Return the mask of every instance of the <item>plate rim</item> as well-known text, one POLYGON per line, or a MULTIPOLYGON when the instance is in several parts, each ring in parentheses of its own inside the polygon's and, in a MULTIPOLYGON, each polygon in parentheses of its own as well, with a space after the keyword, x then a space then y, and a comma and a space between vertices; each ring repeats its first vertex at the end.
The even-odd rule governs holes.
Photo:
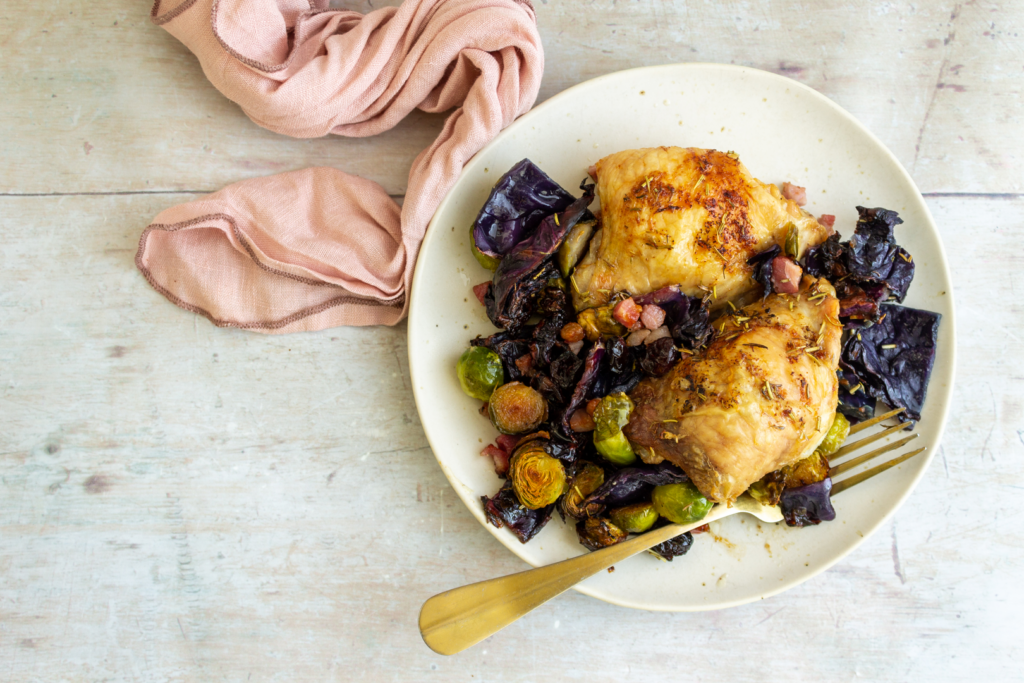
MULTIPOLYGON (((599 86, 602 82, 642 73, 689 71, 729 71, 783 83, 827 106, 875 144, 912 189, 913 199, 918 202, 937 246, 940 261, 929 268, 939 267, 949 286, 946 291, 950 313, 943 316, 943 325, 947 327, 950 347, 949 382, 945 390, 946 396, 935 430, 935 446, 924 454, 925 462, 889 511, 855 541, 807 575, 798 579, 789 579, 759 595, 694 606, 652 605, 610 596, 584 585, 572 586, 575 591, 613 605, 656 612, 703 612, 731 608, 772 597, 819 576, 857 549, 895 515, 918 486, 940 446, 948 419, 955 385, 957 356, 956 308, 948 257, 936 222, 917 184, 893 152, 859 120, 824 94, 800 82, 772 72, 740 65, 705 62, 682 62, 638 67, 608 73, 576 84, 554 95, 521 116, 500 132, 467 162, 458 178, 438 205, 425 231, 424 242, 437 232, 436 226, 464 176, 476 170, 486 153, 554 105, 582 90, 599 86)), ((517 553, 512 543, 516 539, 487 523, 484 513, 472 505, 452 483, 458 478, 438 456, 438 451, 426 422, 420 421, 433 454, 448 482, 472 515, 497 540, 521 560, 534 567, 539 566, 517 553)), ((424 270, 419 268, 420 257, 424 250, 421 242, 409 291, 410 302, 407 329, 410 378, 418 414, 422 416, 420 391, 415 380, 414 350, 418 347, 417 325, 412 324, 419 317, 414 295, 420 288, 424 270)))

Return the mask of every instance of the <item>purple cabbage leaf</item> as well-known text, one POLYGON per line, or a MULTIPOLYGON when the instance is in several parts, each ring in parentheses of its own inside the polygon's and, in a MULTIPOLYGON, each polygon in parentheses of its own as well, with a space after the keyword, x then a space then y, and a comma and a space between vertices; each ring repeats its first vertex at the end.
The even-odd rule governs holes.
POLYGON ((770 248, 754 256, 747 260, 747 264, 753 267, 752 278, 763 286, 763 299, 774 291, 772 279, 773 267, 773 263, 775 258, 780 255, 781 249, 777 244, 770 248))
POLYGON ((498 258, 510 252, 514 246, 532 234, 544 218, 556 212, 562 211, 572 204, 575 198, 528 159, 523 159, 502 176, 495 185, 474 223, 472 233, 475 247, 489 257, 498 258))
POLYGON ((902 407, 907 410, 899 419, 919 420, 935 358, 938 330, 941 317, 938 313, 889 304, 879 306, 880 320, 872 326, 854 328, 843 347, 840 362, 846 380, 854 387, 861 386, 868 396, 882 401, 892 407, 902 407))
POLYGON ((525 544, 537 534, 547 523, 550 519, 554 506, 550 505, 538 510, 532 510, 522 505, 518 500, 512 488, 511 482, 506 481, 502 488, 491 498, 485 496, 481 497, 487 521, 499 529, 507 526, 520 541, 525 544))
POLYGON ((677 285, 672 285, 635 298, 635 302, 642 306, 654 304, 663 309, 666 314, 665 321, 675 341, 687 349, 694 350, 704 346, 712 335, 708 305, 704 300, 684 294, 677 285))
POLYGON ((656 465, 648 465, 624 468, 614 473, 595 491, 584 501, 581 507, 587 516, 595 517, 601 515, 606 508, 619 506, 643 500, 649 500, 652 491, 657 486, 689 481, 687 475, 675 465, 667 461, 656 465))
POLYGON ((588 206, 594 199, 594 185, 587 185, 584 189, 584 195, 575 201, 563 211, 544 218, 533 234, 517 244, 502 259, 492 279, 492 285, 484 298, 488 316, 495 326, 509 330, 515 330, 523 326, 533 312, 533 301, 537 293, 546 285, 548 280, 560 277, 560 273, 553 261, 553 257, 570 229, 583 217, 589 214, 588 206))
POLYGON ((823 480, 800 487, 784 489, 779 503, 786 523, 790 526, 802 527, 808 525, 816 525, 823 521, 831 521, 835 519, 836 513, 831 503, 830 496, 832 485, 831 479, 827 477, 823 480))

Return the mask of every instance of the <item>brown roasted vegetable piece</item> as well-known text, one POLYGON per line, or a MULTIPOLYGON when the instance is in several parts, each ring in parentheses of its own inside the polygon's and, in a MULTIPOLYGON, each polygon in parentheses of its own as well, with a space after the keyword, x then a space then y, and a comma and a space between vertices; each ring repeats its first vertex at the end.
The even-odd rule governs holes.
POLYGON ((488 408, 489 416, 495 427, 503 434, 522 434, 536 429, 548 416, 547 402, 541 394, 532 388, 519 382, 509 382, 496 388, 491 395, 488 408))
POLYGON ((582 507, 583 501, 601 486, 604 482, 604 469, 590 462, 584 464, 569 485, 566 493, 561 502, 562 509, 565 514, 576 519, 586 518, 586 514, 582 507))
POLYGON ((576 530, 581 544, 590 550, 596 550, 616 544, 626 539, 629 534, 607 519, 595 518, 588 518, 577 523, 576 530))

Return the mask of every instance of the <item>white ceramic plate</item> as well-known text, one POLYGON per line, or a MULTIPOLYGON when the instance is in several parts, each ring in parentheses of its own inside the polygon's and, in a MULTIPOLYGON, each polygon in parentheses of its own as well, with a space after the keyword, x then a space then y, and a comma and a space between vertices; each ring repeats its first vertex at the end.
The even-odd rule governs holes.
MULTIPOLYGON (((897 228, 897 239, 914 257, 918 268, 906 305, 942 313, 937 357, 917 441, 936 451, 949 407, 955 359, 953 302, 948 267, 936 227, 916 186, 894 156, 854 118, 824 96, 790 79, 748 68, 705 64, 682 64, 638 69, 611 74, 573 87, 537 107, 505 130, 473 159, 437 211, 420 252, 412 288, 409 327, 410 364, 416 402, 428 440, 448 480, 474 516, 504 545, 534 567, 584 553, 572 526, 555 516, 537 537, 524 546, 509 531, 486 524, 479 497, 495 493, 502 483, 479 450, 497 436, 489 422, 478 414, 479 402, 464 396, 455 375, 456 362, 471 338, 495 332, 470 288, 490 277, 469 252, 468 229, 497 179, 515 163, 527 156, 574 194, 590 165, 607 154, 630 148, 668 145, 734 150, 753 174, 764 182, 791 181, 807 187, 810 213, 837 215, 836 227, 846 238, 852 233, 859 205, 896 209, 906 223, 897 228)), ((927 467, 931 457, 921 456, 835 498, 838 520, 805 530, 760 524, 741 514, 715 524, 720 541, 707 534, 696 537, 690 553, 669 563, 643 553, 579 585, 582 593, 619 605, 652 610, 695 611, 722 608, 768 597, 821 573, 857 547, 901 505, 927 467)))

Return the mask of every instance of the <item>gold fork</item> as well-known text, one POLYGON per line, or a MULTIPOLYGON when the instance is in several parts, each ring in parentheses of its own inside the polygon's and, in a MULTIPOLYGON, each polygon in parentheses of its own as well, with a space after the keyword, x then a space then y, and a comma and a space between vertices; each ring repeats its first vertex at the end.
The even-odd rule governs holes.
MULTIPOLYGON (((419 625, 423 639, 433 651, 446 655, 455 654, 481 641, 587 578, 642 551, 703 525, 741 512, 751 514, 764 522, 775 523, 784 519, 778 506, 765 506, 744 494, 730 506, 718 504, 700 521, 686 525, 671 524, 652 530, 621 543, 550 565, 453 589, 434 596, 425 602, 420 612, 419 625)), ((926 448, 920 448, 832 484, 831 495, 835 495, 923 452, 926 448)), ((829 477, 841 475, 881 455, 902 447, 918 435, 911 435, 830 467, 829 477)), ((909 425, 902 423, 882 430, 839 449, 828 460, 835 461, 898 431, 907 429, 909 425)), ((901 413, 904 409, 897 409, 852 426, 850 436, 901 413)))

